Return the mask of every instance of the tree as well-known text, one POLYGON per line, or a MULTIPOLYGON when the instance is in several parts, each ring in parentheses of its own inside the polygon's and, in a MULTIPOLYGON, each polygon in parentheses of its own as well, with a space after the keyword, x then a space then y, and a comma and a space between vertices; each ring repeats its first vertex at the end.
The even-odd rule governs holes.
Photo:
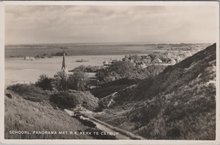
POLYGON ((52 83, 53 79, 48 77, 45 75, 40 75, 40 77, 36 83, 34 84, 37 86, 43 89, 44 90, 52 90, 53 88, 53 87, 52 83))
POLYGON ((101 81, 108 82, 116 80, 123 78, 128 78, 133 74, 134 74, 135 71, 136 73, 136 67, 132 62, 128 61, 119 61, 112 63, 109 67, 102 69, 100 69, 96 74, 97 78, 101 81))
POLYGON ((77 70, 78 71, 74 71, 73 74, 68 77, 68 85, 70 89, 76 89, 74 90, 84 91, 86 90, 86 86, 88 79, 88 77, 83 71, 77 70))
POLYGON ((67 83, 68 77, 66 73, 62 71, 58 71, 60 72, 56 72, 58 73, 54 75, 54 84, 56 89, 59 90, 64 91, 68 89, 68 87, 67 83))
POLYGON ((114 63, 109 67, 108 71, 114 73, 114 72, 118 74, 122 77, 128 77, 130 72, 133 72, 136 68, 134 64, 129 61, 118 61, 114 63))

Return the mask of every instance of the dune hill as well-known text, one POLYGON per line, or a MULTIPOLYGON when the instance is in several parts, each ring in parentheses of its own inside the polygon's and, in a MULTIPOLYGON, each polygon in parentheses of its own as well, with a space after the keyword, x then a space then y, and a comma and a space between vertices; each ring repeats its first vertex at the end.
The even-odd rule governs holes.
POLYGON ((8 139, 90 139, 93 137, 86 135, 54 134, 47 133, 47 134, 41 133, 43 134, 36 134, 32 131, 42 131, 40 132, 47 131, 61 131, 82 131, 88 129, 88 127, 84 125, 77 120, 73 118, 68 115, 63 111, 57 108, 52 107, 49 103, 43 102, 34 102, 25 98, 20 96, 12 91, 6 89, 6 94, 11 94, 5 97, 5 138, 8 139), (31 134, 10 134, 10 131, 27 131, 31 134))
POLYGON ((216 44, 212 45, 175 65, 167 67, 163 72, 156 76, 145 80, 140 83, 117 92, 102 99, 100 103, 105 102, 105 106, 109 105, 103 112, 96 115, 96 117, 109 123, 138 134, 148 139, 194 139, 211 140, 215 139, 215 128, 216 120, 215 116, 216 106, 216 81, 216 44))

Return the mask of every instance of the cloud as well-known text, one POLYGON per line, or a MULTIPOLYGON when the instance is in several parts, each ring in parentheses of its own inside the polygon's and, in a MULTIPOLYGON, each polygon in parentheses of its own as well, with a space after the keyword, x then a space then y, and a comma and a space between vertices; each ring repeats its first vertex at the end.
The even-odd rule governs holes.
POLYGON ((23 6, 16 5, 12 6, 6 6, 6 44, 21 43, 53 43, 66 42, 70 43, 83 42, 161 42, 212 42, 216 40, 217 19, 217 8, 212 6, 56 6, 23 6))

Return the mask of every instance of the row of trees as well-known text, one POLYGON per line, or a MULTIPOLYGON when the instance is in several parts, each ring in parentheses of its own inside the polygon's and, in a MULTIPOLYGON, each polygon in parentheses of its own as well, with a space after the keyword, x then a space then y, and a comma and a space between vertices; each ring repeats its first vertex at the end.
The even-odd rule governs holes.
POLYGON ((166 66, 160 65, 151 65, 145 68, 141 68, 133 64, 132 62, 128 61, 116 61, 108 67, 107 68, 103 68, 97 71, 96 76, 99 81, 105 83, 111 82, 117 80, 123 79, 125 78, 133 80, 139 80, 154 76, 158 74, 164 70, 166 66))
POLYGON ((129 61, 117 61, 108 66, 109 67, 104 67, 80 66, 72 70, 71 69, 72 74, 68 75, 64 72, 61 71, 54 75, 54 77, 50 78, 45 75, 41 75, 39 79, 36 83, 36 86, 40 87, 45 90, 51 90, 55 89, 59 91, 64 91, 70 89, 76 90, 83 91, 87 90, 90 86, 97 86, 118 80, 125 79, 125 78, 129 80, 139 80, 154 76, 163 71, 165 67, 165 66, 156 65, 152 65, 145 68, 139 68, 129 61), (88 72, 93 73, 95 73, 95 79, 91 79, 88 75, 88 72))
POLYGON ((41 75, 39 79, 35 84, 37 86, 45 90, 55 90, 53 89, 60 91, 64 91, 70 89, 82 91, 85 91, 86 87, 86 82, 88 81, 88 77, 87 76, 84 72, 80 71, 76 71, 72 73, 74 74, 68 75, 62 71, 61 71, 56 74, 55 74, 53 78, 48 77, 45 75, 41 75))

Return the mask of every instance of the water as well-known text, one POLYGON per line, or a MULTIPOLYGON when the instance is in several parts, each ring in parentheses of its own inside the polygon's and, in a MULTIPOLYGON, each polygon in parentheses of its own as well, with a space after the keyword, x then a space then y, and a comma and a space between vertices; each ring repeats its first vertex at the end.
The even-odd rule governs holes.
MULTIPOLYGON (((17 58, 6 58, 5 63, 5 84, 6 86, 17 83, 32 83, 36 82, 41 74, 45 74, 50 77, 54 76, 57 72, 61 70, 62 58, 63 57, 57 57, 40 59, 32 60, 34 61, 29 60, 25 60, 22 58, 17 58)), ((89 66, 101 66, 105 60, 110 61, 110 60, 121 59, 123 58, 123 55, 92 55, 84 56, 86 55, 82 56, 68 56, 66 57, 66 61, 67 69, 70 70, 81 65, 89 66), (76 60, 80 60, 81 59, 86 60, 86 62, 76 62, 76 60)))

